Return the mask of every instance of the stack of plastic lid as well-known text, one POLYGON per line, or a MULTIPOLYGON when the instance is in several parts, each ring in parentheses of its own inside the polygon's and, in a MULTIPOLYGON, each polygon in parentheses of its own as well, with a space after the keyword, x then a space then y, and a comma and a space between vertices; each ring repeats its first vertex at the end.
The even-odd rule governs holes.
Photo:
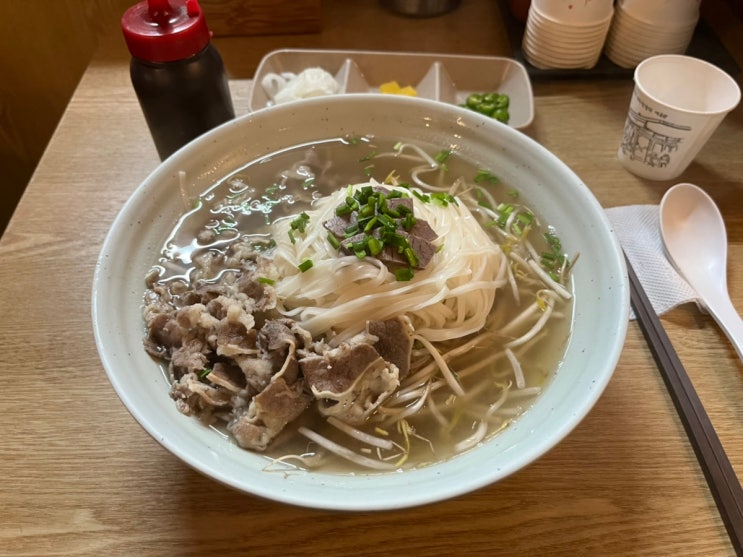
POLYGON ((596 65, 603 49, 613 16, 613 0, 595 0, 587 1, 565 0, 532 0, 528 14, 522 46, 526 60, 535 67, 542 69, 590 69, 596 65))
POLYGON ((685 53, 691 40, 698 21, 700 0, 618 0, 614 18, 606 42, 605 52, 608 58, 620 67, 633 68, 644 59, 661 54, 681 54, 685 53))

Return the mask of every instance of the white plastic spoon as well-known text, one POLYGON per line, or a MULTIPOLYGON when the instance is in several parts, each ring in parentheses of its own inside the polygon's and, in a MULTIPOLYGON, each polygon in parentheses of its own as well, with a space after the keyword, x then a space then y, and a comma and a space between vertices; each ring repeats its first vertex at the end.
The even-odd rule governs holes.
POLYGON ((725 226, 720 211, 710 196, 699 187, 689 183, 681 183, 670 188, 663 197, 660 206, 660 224, 663 241, 669 258, 679 272, 697 293, 703 304, 729 338, 739 357, 743 362, 743 321, 731 301, 727 286, 727 238, 725 226))

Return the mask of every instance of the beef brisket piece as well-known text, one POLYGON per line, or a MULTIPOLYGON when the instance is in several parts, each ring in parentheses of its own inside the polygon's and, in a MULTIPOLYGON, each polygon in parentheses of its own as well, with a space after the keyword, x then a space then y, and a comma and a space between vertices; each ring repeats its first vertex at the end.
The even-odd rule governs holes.
POLYGON ((310 405, 311 397, 303 391, 301 381, 289 386, 282 377, 275 377, 265 389, 253 398, 247 410, 230 421, 227 427, 241 447, 259 451, 265 450, 270 443, 283 429, 289 423, 298 417, 310 405))
POLYGON ((334 416, 347 423, 357 425, 363 424, 382 402, 399 387, 398 372, 396 366, 385 361, 370 344, 362 343, 352 345, 347 343, 335 349, 330 350, 322 356, 311 356, 301 359, 299 363, 306 381, 318 403, 319 412, 326 416, 334 416))
POLYGON ((413 326, 405 316, 384 321, 372 321, 367 324, 367 331, 334 349, 327 350, 321 354, 304 356, 299 362, 306 384, 318 400, 319 409, 322 414, 335 416, 351 424, 362 424, 381 403, 397 389, 401 379, 409 373, 413 339, 413 326))
POLYGON ((412 324, 408 318, 403 316, 382 321, 368 321, 366 331, 378 339, 374 345, 375 349, 383 359, 395 365, 399 371, 399 377, 401 381, 409 374, 414 332, 412 324))

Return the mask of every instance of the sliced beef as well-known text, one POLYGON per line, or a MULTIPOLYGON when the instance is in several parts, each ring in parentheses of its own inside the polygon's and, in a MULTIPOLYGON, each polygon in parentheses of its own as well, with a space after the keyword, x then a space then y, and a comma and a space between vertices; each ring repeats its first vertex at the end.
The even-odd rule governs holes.
POLYGON ((286 425, 298 417, 310 405, 311 397, 303 391, 302 384, 298 382, 293 385, 288 385, 281 376, 274 380, 260 393, 253 398, 247 410, 230 421, 227 427, 241 447, 258 451, 264 451, 272 440, 281 432, 286 425))
POLYGON ((354 243, 361 242, 365 240, 368 236, 372 236, 380 240, 380 231, 381 230, 377 229, 370 235, 362 232, 354 235, 347 238, 343 238, 340 242, 340 249, 343 253, 347 255, 351 255, 355 253, 353 246, 354 243))
POLYGON ((398 368, 400 381, 409 375, 414 331, 412 324, 407 317, 402 316, 384 321, 368 321, 366 331, 377 338, 374 348, 384 360, 393 364, 398 368))
POLYGON ((345 236, 346 232, 346 228, 351 225, 351 221, 350 217, 346 216, 333 216, 332 218, 324 222, 323 226, 337 238, 342 240, 345 236))
POLYGON ((323 356, 308 357, 300 360, 300 366, 307 385, 315 392, 326 392, 341 393, 349 389, 357 378, 371 365, 381 357, 371 344, 359 344, 355 346, 344 344, 338 348, 330 351, 323 356))
POLYGON ((216 362, 213 367, 212 371, 207 376, 207 380, 233 393, 239 393, 245 389, 247 385, 245 376, 240 368, 232 363, 216 362))
POLYGON ((187 415, 206 417, 210 416, 215 409, 229 406, 231 396, 231 392, 201 382, 197 374, 189 373, 184 375, 172 385, 170 395, 174 400, 179 411, 187 415))
POLYGON ((167 347, 180 345, 183 335, 183 330, 178 324, 174 317, 174 312, 166 305, 155 304, 152 306, 148 306, 148 311, 145 312, 145 323, 147 330, 147 339, 149 342, 148 352, 157 357, 163 353, 168 354, 167 347))
POLYGON ((145 296, 145 319, 147 334, 144 340, 145 349, 153 356, 167 362, 172 381, 171 394, 181 412, 208 418, 216 415, 230 421, 243 415, 252 404, 259 419, 251 425, 266 428, 272 437, 288 417, 308 405, 309 395, 305 394, 296 354, 299 348, 306 350, 312 343, 311 335, 289 319, 275 319, 276 291, 257 279, 261 272, 271 273, 271 269, 261 269, 249 260, 241 272, 231 271, 221 274, 219 281, 195 280, 192 287, 181 281, 154 283, 145 296))
POLYGON ((147 334, 144 343, 147 352, 168 364, 172 382, 170 394, 180 412, 209 420, 222 419, 241 447, 261 451, 316 399, 321 414, 336 416, 349 423, 361 424, 398 388, 400 377, 409 374, 413 332, 411 322, 405 318, 368 323, 367 330, 334 349, 321 339, 316 341, 292 319, 277 316, 275 290, 258 279, 259 268, 249 261, 243 270, 221 273, 219 281, 196 280, 193 287, 181 281, 166 283, 154 282, 146 295, 144 312, 147 334))
POLYGON ((243 273, 237 281, 237 287, 238 291, 248 296, 256 311, 265 312, 275 308, 277 300, 274 288, 267 288, 265 284, 259 280, 260 276, 256 273, 243 273))
MULTIPOLYGON (((386 200, 387 207, 400 212, 400 217, 390 217, 394 223, 396 235, 405 239, 417 258, 417 264, 413 266, 418 269, 423 269, 428 265, 435 254, 436 248, 432 243, 438 236, 427 221, 419 219, 414 219, 412 228, 407 221, 407 214, 414 214, 414 205, 412 197, 393 197, 386 200), (409 229, 405 229, 406 223, 409 229)), ((340 251, 347 255, 355 254, 354 244, 365 241, 371 236, 379 240, 383 238, 379 225, 368 232, 363 231, 350 237, 346 237, 346 228, 358 220, 358 212, 354 211, 346 215, 334 216, 323 223, 324 227, 330 231, 340 242, 340 251)), ((374 257, 387 264, 408 266, 409 262, 403 253, 395 246, 387 245, 374 257)), ((391 190, 375 185, 374 192, 389 194, 391 190)))
POLYGON ((438 238, 438 235, 433 229, 427 221, 423 220, 417 219, 414 224, 412 228, 408 231, 410 235, 421 239, 430 242, 438 238))
MULTIPOLYGON (((401 197, 399 198, 391 198, 387 200, 387 206, 392 209, 399 210, 400 207, 405 207, 406 211, 412 213, 414 210, 413 199, 410 197, 401 197)), ((400 214, 404 214, 404 210, 403 212, 400 214)))
POLYGON ((263 326, 260 331, 258 340, 261 347, 268 351, 275 351, 284 352, 292 346, 296 346, 297 341, 290 327, 294 322, 288 319, 268 320, 263 326))
POLYGON ((261 392, 268 384, 274 372, 274 362, 270 358, 260 355, 254 355, 236 356, 234 360, 242 371, 246 379, 247 388, 251 396, 261 392))
POLYGON ((171 366, 174 377, 180 377, 185 374, 192 373, 200 373, 205 369, 209 367, 209 359, 208 355, 210 351, 203 340, 198 338, 191 338, 186 340, 178 347, 173 350, 171 356, 171 366))
POLYGON ((233 322, 226 319, 221 319, 216 327, 216 351, 218 355, 230 357, 238 355, 255 354, 258 350, 256 345, 257 333, 254 329, 248 329, 241 321, 233 322))
MULTIPOLYGON (((416 255, 418 260, 415 268, 420 269, 424 269, 430 262, 436 252, 436 248, 431 242, 408 233, 402 230, 398 230, 397 233, 408 241, 408 243, 416 255)), ((386 263, 398 264, 407 266, 409 263, 406 257, 395 246, 385 246, 377 258, 386 263)))
POLYGON ((205 304, 219 296, 228 295, 230 290, 228 285, 220 283, 216 283, 202 280, 196 282, 192 293, 197 296, 200 302, 205 304))
POLYGON ((363 423, 385 399, 393 393, 399 385, 399 372, 396 366, 384 360, 371 344, 361 342, 356 344, 344 344, 319 356, 309 356, 301 359, 299 363, 307 385, 318 400, 319 410, 323 415, 337 417, 348 423, 359 425, 363 423))

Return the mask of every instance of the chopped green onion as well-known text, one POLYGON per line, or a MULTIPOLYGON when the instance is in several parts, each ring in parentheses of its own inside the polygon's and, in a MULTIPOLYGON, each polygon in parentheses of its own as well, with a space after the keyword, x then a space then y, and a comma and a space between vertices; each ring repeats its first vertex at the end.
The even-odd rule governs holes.
POLYGON ((453 151, 451 150, 443 150, 439 152, 434 156, 434 160, 440 164, 444 164, 446 161, 451 155, 453 151))
POLYGON ((550 251, 541 253, 540 256, 540 263, 543 269, 548 273, 551 278, 557 282, 561 282, 560 272, 563 268, 567 259, 566 255, 562 251, 561 242, 553 231, 547 231, 544 235, 549 247, 550 251))
POLYGON ((376 226, 379 219, 378 216, 373 216, 364 227, 364 232, 367 233, 371 232, 375 226, 376 226))
POLYGON ((426 203, 430 202, 430 196, 426 194, 421 193, 416 190, 411 190, 414 196, 424 203, 426 203))
POLYGON ((375 256, 379 254, 382 250, 384 246, 382 242, 373 236, 369 238, 367 246, 369 250, 370 255, 375 256))
POLYGON ((377 216, 378 220, 384 227, 393 229, 396 228, 396 224, 394 220, 388 216, 384 214, 381 214, 377 216))
POLYGON ((298 265, 298 269, 303 273, 307 271, 314 266, 312 260, 308 259, 298 265))
POLYGON ((346 239, 347 238, 349 238, 359 233, 359 225, 358 223, 354 223, 346 227, 344 231, 346 239))
POLYGON ((262 284, 273 285, 275 284, 275 280, 265 277, 258 277, 258 282, 262 284))
POLYGON ((399 204, 396 208, 396 209, 400 216, 405 215, 412 215, 412 211, 413 212, 411 208, 405 205, 399 204))
POLYGON ((328 241, 334 249, 339 249, 341 245, 340 242, 333 233, 329 232, 328 231, 327 239, 328 241))
POLYGON ((485 193, 480 189, 478 188, 474 190, 478 201, 478 205, 486 208, 490 210, 494 210, 491 204, 484 199, 487 199, 485 193))
POLYGON ((413 278, 414 274, 412 269, 408 268, 400 268, 395 271, 396 280, 401 281, 409 281, 413 278))
POLYGON ((374 215, 375 210, 374 205, 370 204, 369 204, 362 206, 360 210, 358 211, 360 220, 361 219, 374 215))
POLYGON ((212 371, 212 369, 210 368, 204 368, 199 374, 199 378, 203 379, 207 377, 212 371))
POLYGON ((534 215, 528 212, 521 212, 517 217, 518 220, 523 224, 532 224, 534 220, 534 215))
POLYGON ((513 224, 513 228, 516 233, 520 238, 526 236, 531 228, 534 218, 533 214, 526 212, 522 212, 517 215, 514 223, 513 224))
POLYGON ((561 251, 561 242, 554 232, 549 231, 544 234, 546 240, 547 240, 548 244, 553 251, 561 251))
POLYGON ((508 219, 515 209, 515 207, 511 204, 504 203, 500 203, 495 210, 499 215, 496 221, 497 225, 501 228, 505 228, 508 219))
POLYGON ((361 240, 351 243, 351 248, 355 251, 353 252, 365 251, 367 244, 368 240, 364 239, 365 240, 361 240))
POLYGON ((479 183, 483 181, 486 181, 491 184, 495 184, 499 182, 499 178, 490 171, 485 169, 479 169, 474 179, 475 183, 479 183))
POLYGON ((344 215, 352 213, 353 209, 350 206, 346 205, 340 205, 336 208, 335 212, 336 216, 344 216, 344 215))
MULTIPOLYGON (((397 232, 402 230, 410 231, 417 222, 412 207, 401 203, 391 206, 389 199, 410 198, 409 194, 401 190, 380 191, 368 184, 355 189, 349 185, 344 203, 335 209, 336 216, 352 215, 353 221, 344 228, 344 235, 346 239, 352 238, 357 241, 350 243, 344 242, 331 233, 327 235, 328 242, 337 249, 342 248, 360 258, 376 256, 386 248, 394 248, 408 264, 411 269, 401 271, 402 280, 410 280, 412 268, 418 266, 420 258, 404 235, 397 232)), ((449 193, 439 192, 428 195, 415 190, 409 190, 423 202, 433 201, 447 207, 450 203, 458 204, 458 200, 449 193)), ((452 151, 443 151, 437 155, 442 162, 450 155, 452 151)), ((410 187, 406 183, 397 186, 410 187)), ((294 227, 299 229, 301 224, 294 227)))
POLYGON ((294 234, 294 231, 304 234, 306 230, 306 226, 309 221, 309 216, 304 212, 303 212, 293 220, 290 224, 290 229, 288 232, 289 237, 292 244, 296 244, 296 238, 294 234))
POLYGON ((360 162, 363 162, 368 161, 375 157, 377 153, 376 152, 375 150, 372 150, 370 153, 359 159, 360 162))
POLYGON ((408 247, 403 250, 404 255, 411 267, 414 267, 418 265, 419 260, 412 248, 408 247))
POLYGON ((444 192, 437 192, 431 194, 431 198, 438 204, 445 207, 449 205, 450 203, 458 207, 458 203, 455 197, 448 193, 444 192))

